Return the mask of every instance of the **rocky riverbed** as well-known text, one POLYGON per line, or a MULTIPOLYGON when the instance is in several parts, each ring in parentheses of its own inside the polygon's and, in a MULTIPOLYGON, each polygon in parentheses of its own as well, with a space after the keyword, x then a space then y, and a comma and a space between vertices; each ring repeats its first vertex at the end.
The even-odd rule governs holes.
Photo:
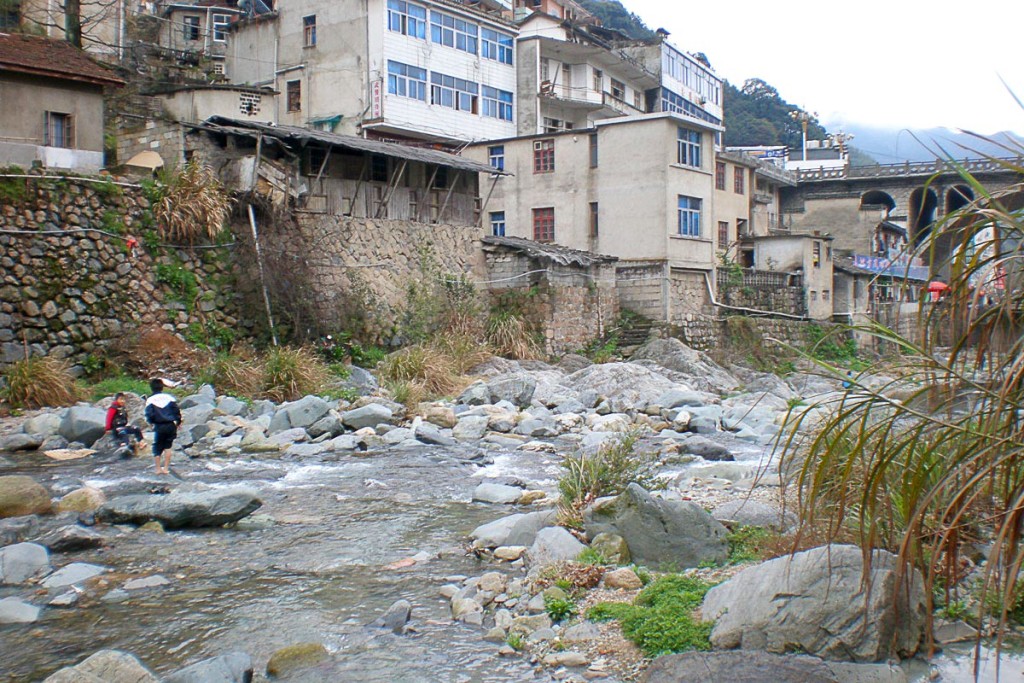
MULTIPOLYGON (((793 522, 781 506, 773 444, 792 405, 837 397, 838 381, 808 374, 789 377, 727 370, 673 340, 656 340, 633 362, 593 366, 573 356, 557 366, 497 359, 476 370, 480 378, 456 400, 422 405, 412 412, 379 396, 366 372, 354 376, 365 396, 350 404, 310 397, 285 405, 243 402, 203 387, 182 401, 185 419, 170 477, 154 475, 151 458, 121 460, 102 437, 103 405, 44 411, 5 423, 0 442, 0 681, 87 680, 243 681, 251 669, 258 680, 453 681, 673 680, 670 666, 693 668, 693 662, 649 664, 613 625, 569 618, 553 623, 544 605, 552 587, 536 580, 545 566, 571 560, 602 533, 608 555, 618 544, 636 565, 707 566, 723 559, 725 524, 785 527, 793 522), (563 453, 592 451, 627 429, 643 429, 640 447, 656 453, 666 490, 653 495, 636 487, 587 511, 583 535, 558 527, 554 509, 563 453)), ((907 680, 907 671, 885 665, 879 638, 797 632, 784 637, 807 639, 806 651, 830 659, 857 648, 847 669, 809 656, 797 663, 827 680, 907 680)), ((776 626, 753 613, 711 635, 716 647, 770 647, 776 626)), ((629 600, 640 588, 635 570, 625 567, 599 574, 593 595, 629 600)), ((742 571, 712 597, 722 614, 738 614, 727 587, 744 580, 742 571)), ((808 557, 808 595, 821 586, 819 557, 808 557)), ((904 630, 905 655, 916 651, 915 624, 904 630)), ((851 555, 847 587, 856 594, 858 565, 851 555)), ((885 625, 890 613, 882 603, 867 617, 885 625)), ((741 568, 699 570, 723 580, 741 568)), ((700 662, 701 667, 735 666, 717 658, 700 662)), ((820 409, 803 408, 810 429, 820 409)), ((741 590, 755 613, 754 590, 741 590)), ((762 564, 754 577, 775 570, 762 564)))

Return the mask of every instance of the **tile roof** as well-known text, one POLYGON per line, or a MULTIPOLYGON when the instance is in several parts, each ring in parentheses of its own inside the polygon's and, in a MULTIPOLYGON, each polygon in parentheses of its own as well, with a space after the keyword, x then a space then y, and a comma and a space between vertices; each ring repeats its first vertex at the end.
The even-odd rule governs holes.
POLYGON ((30 35, 0 33, 0 71, 8 71, 66 80, 91 83, 99 85, 123 85, 122 81, 113 70, 102 65, 80 49, 74 47, 65 41, 30 35))

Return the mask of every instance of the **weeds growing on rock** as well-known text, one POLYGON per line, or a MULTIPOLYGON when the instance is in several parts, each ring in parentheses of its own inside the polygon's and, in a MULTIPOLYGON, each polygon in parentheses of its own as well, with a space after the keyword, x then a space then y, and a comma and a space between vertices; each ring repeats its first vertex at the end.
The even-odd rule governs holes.
POLYGON ((162 239, 175 244, 189 245, 204 241, 216 241, 222 231, 231 206, 232 200, 211 169, 193 159, 179 172, 166 176, 164 186, 154 196, 158 198, 152 210, 162 239))
POLYGON ((546 612, 551 619, 555 622, 561 621, 577 613, 577 609, 576 605, 572 600, 565 598, 549 597, 545 597, 544 603, 546 612))
POLYGON ((309 350, 303 348, 273 347, 266 354, 263 360, 261 393, 268 399, 279 402, 296 400, 304 396, 321 392, 327 384, 330 373, 325 363, 309 350))
POLYGON ((517 359, 528 359, 540 357, 541 353, 537 340, 536 334, 527 320, 522 315, 508 311, 493 311, 487 322, 486 339, 497 355, 517 359))
POLYGON ((16 408, 33 408, 65 406, 73 404, 79 397, 78 387, 66 361, 52 356, 27 358, 12 364, 4 373, 6 388, 3 393, 7 401, 16 408))

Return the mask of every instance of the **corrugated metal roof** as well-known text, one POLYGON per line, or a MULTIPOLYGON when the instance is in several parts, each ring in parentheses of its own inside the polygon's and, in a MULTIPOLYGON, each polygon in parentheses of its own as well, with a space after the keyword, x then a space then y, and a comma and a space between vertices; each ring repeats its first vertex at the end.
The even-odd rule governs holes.
POLYGON ((554 244, 544 243, 517 237, 507 237, 487 236, 481 240, 486 245, 507 247, 525 254, 530 257, 539 259, 562 265, 574 265, 586 267, 599 263, 608 263, 618 261, 617 257, 598 254, 591 252, 574 249, 554 244))
POLYGON ((505 175, 512 174, 493 168, 488 164, 438 150, 407 146, 395 143, 364 139, 359 137, 319 131, 293 126, 271 124, 238 120, 214 115, 199 127, 211 130, 220 129, 224 132, 238 132, 243 129, 261 132, 265 135, 303 147, 313 142, 325 145, 453 168, 466 171, 505 175))

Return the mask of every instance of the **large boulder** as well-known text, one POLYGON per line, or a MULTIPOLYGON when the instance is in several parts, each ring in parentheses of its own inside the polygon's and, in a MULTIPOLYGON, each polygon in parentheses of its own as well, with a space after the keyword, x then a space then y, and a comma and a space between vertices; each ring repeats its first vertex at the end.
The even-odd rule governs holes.
POLYGON ((587 536, 592 539, 602 533, 618 534, 626 541, 632 561, 649 566, 673 566, 678 569, 695 567, 704 562, 723 562, 728 555, 727 529, 695 503, 684 501, 673 501, 656 498, 634 482, 617 498, 600 501, 584 511, 584 523, 587 536))
POLYGON ((89 447, 104 435, 106 423, 106 412, 102 409, 90 406, 77 405, 67 410, 60 425, 59 434, 70 442, 79 442, 89 447))
POLYGON ((519 372, 494 377, 486 384, 490 395, 490 403, 494 404, 504 400, 520 407, 526 407, 530 405, 537 387, 535 379, 527 374, 519 372))
POLYGON ((656 371, 631 363, 609 363, 590 366, 568 376, 564 381, 568 387, 578 392, 591 390, 611 400, 614 409, 620 411, 638 407, 644 407, 671 389, 678 388, 676 383, 656 371))
POLYGON ((706 596, 703 608, 704 618, 718 620, 711 636, 712 645, 720 649, 763 650, 779 654, 796 650, 831 660, 863 662, 882 661, 894 654, 905 658, 915 655, 921 641, 926 613, 923 583, 917 573, 897 578, 897 557, 885 551, 875 551, 871 557, 870 574, 866 582, 863 552, 858 547, 846 545, 830 545, 779 558, 744 570, 725 583, 715 587, 706 596))
POLYGON ((386 406, 380 404, 372 403, 367 405, 342 413, 341 418, 342 422, 350 429, 357 430, 368 427, 373 428, 382 423, 389 423, 393 421, 394 415, 393 411, 386 406))
POLYGON ((742 383, 712 360, 704 353, 691 348, 679 340, 672 338, 651 339, 632 355, 630 362, 648 364, 645 362, 682 374, 682 380, 692 388, 701 391, 723 394, 734 389, 742 383))
POLYGON ((21 584, 36 576, 50 572, 51 567, 48 552, 45 546, 33 543, 17 543, 0 549, 0 584, 21 584))
POLYGON ((521 488, 490 482, 485 482, 478 485, 474 491, 472 501, 500 504, 513 504, 518 502, 523 492, 521 488))
POLYGON ((270 433, 282 431, 292 428, 305 428, 314 424, 330 412, 330 403, 316 396, 306 396, 296 401, 280 405, 272 418, 269 428, 270 433))
POLYGON ((163 678, 161 683, 251 683, 253 676, 253 668, 251 658, 246 652, 234 652, 201 661, 177 671, 163 678))
POLYGON ((51 413, 41 413, 26 420, 22 427, 22 431, 26 434, 37 435, 45 439, 56 435, 59 433, 62 422, 62 416, 58 413, 51 413))
POLYGON ((62 669, 46 679, 43 683, 157 683, 158 679, 134 656, 125 652, 114 650, 101 650, 75 666, 62 669))
POLYGON ((762 683, 768 679, 773 683, 906 683, 907 676, 899 667, 886 664, 865 664, 855 665, 825 661, 819 658, 800 654, 778 655, 755 651, 733 651, 729 652, 693 652, 657 657, 641 679, 645 683, 702 683, 725 680, 731 683, 762 683))
POLYGON ((563 527, 549 527, 540 530, 537 534, 534 542, 528 551, 528 558, 532 567, 542 567, 555 563, 575 560, 586 547, 563 527))
POLYGON ((38 620, 40 608, 18 597, 11 596, 0 600, 0 624, 19 624, 32 623, 38 620))
POLYGON ((219 489, 215 490, 184 492, 177 490, 165 495, 136 494, 112 498, 95 512, 97 520, 110 523, 129 523, 139 525, 152 521, 160 522, 165 529, 219 526, 237 521, 249 515, 262 505, 255 492, 245 489, 219 489))
POLYGON ((28 476, 18 475, 0 476, 0 518, 49 513, 52 508, 51 498, 47 490, 28 476))
POLYGON ((28 433, 13 433, 0 438, 0 451, 4 451, 13 452, 37 450, 43 443, 44 437, 40 435, 28 433))
POLYGON ((102 490, 92 487, 84 487, 72 491, 64 495, 57 503, 56 508, 58 512, 64 512, 68 511, 81 513, 94 511, 106 501, 106 496, 102 490))

